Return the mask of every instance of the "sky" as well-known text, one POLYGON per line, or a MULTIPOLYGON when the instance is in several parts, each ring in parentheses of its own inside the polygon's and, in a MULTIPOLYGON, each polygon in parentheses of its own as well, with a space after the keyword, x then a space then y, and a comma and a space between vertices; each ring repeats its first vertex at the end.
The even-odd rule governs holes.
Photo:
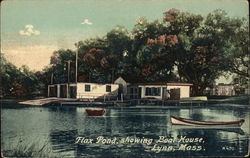
POLYGON ((129 30, 131 30, 139 17, 144 17, 152 21, 157 19, 161 20, 164 12, 172 8, 177 8, 181 10, 205 16, 216 9, 222 9, 226 11, 230 17, 243 17, 248 18, 248 4, 247 0, 6 0, 1 2, 1 52, 5 55, 8 60, 18 67, 26 65, 32 70, 41 70, 50 63, 50 57, 55 50, 61 49, 76 49, 74 45, 76 42, 90 38, 101 37, 105 35, 109 31, 119 25, 124 26, 129 30))

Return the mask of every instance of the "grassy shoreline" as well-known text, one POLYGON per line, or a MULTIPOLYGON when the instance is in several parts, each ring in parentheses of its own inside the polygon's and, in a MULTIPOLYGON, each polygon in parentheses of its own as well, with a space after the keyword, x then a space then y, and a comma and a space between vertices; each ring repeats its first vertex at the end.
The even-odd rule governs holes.
POLYGON ((18 103, 21 101, 23 101, 23 98, 22 100, 20 99, 1 99, 0 104, 2 109, 3 108, 17 108, 30 107, 28 105, 20 104, 18 103))

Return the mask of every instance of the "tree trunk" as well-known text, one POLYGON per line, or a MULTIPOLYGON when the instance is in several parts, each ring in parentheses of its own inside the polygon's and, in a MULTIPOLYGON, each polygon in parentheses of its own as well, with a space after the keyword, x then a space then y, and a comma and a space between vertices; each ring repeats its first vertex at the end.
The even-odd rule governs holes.
POLYGON ((205 86, 201 86, 197 84, 194 83, 191 89, 191 96, 199 96, 203 95, 203 91, 205 90, 205 86))

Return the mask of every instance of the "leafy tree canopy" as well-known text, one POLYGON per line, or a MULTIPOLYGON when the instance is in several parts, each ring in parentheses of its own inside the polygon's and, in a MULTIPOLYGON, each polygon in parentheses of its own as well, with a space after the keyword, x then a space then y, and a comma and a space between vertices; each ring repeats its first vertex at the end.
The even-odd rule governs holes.
MULTIPOLYGON (((248 72, 249 60, 248 52, 249 46, 249 33, 248 20, 244 19, 228 17, 224 10, 216 10, 212 12, 205 17, 173 8, 165 12, 162 19, 150 21, 143 17, 138 19, 131 32, 122 26, 117 26, 102 37, 93 38, 77 42, 76 44, 78 55, 78 81, 83 81, 105 83, 113 82, 116 77, 123 76, 131 76, 143 79, 147 81, 179 81, 193 83, 193 89, 192 94, 201 96, 205 88, 210 86, 222 75, 226 73, 235 73, 240 80, 249 81, 249 76, 248 72)), ((69 72, 69 82, 75 82, 75 66, 76 52, 69 49, 61 49, 54 52, 51 58, 50 65, 41 72, 34 73, 30 71, 25 67, 18 69, 13 65, 7 62, 5 58, 1 56, 2 67, 0 72, 5 85, 3 89, 7 92, 6 94, 11 95, 11 88, 16 86, 16 91, 22 87, 26 87, 31 82, 40 85, 38 79, 45 86, 52 83, 60 83, 67 82, 69 72), (14 79, 16 83, 6 83, 14 79)), ((32 94, 28 90, 21 93, 32 94)), ((36 90, 30 87, 31 91, 36 90)))

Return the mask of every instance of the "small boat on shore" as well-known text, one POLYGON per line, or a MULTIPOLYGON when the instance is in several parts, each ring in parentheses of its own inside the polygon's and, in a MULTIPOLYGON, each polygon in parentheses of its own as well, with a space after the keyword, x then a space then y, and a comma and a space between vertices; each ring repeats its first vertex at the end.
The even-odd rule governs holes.
POLYGON ((183 118, 175 116, 171 116, 171 124, 174 125, 185 126, 202 127, 221 127, 234 128, 241 127, 241 126, 244 122, 245 120, 243 119, 236 121, 221 122, 205 121, 198 121, 190 119, 183 118))
POLYGON ((95 108, 91 109, 86 109, 87 114, 90 116, 101 116, 105 113, 105 109, 101 108, 96 109, 98 108, 93 109, 95 108))
POLYGON ((190 97, 180 98, 181 101, 208 101, 207 97, 205 96, 197 96, 195 97, 190 97))

